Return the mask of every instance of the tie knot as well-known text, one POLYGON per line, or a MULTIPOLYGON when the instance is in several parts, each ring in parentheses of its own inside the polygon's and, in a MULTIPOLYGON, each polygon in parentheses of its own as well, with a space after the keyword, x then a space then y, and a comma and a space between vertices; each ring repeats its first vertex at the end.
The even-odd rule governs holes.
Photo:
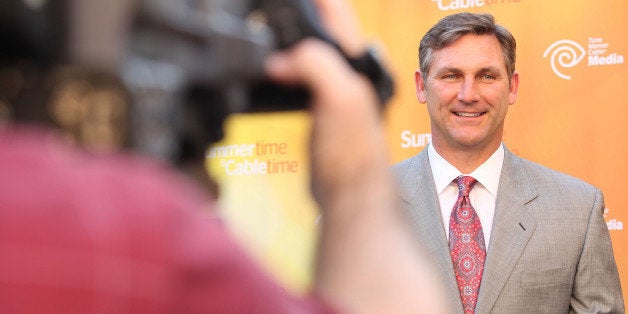
POLYGON ((459 190, 459 197, 468 197, 470 192, 470 191, 477 182, 477 180, 470 176, 460 176, 455 179, 459 190))

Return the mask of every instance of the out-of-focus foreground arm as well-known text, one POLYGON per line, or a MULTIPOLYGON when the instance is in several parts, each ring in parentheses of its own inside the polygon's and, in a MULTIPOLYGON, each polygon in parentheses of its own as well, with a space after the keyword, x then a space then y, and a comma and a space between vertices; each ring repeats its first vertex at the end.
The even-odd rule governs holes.
MULTIPOLYGON (((322 226, 317 258, 315 292, 327 302, 348 313, 441 313, 445 311, 439 285, 420 251, 397 203, 394 183, 389 170, 389 155, 385 143, 376 96, 373 88, 365 77, 352 70, 340 55, 327 44, 314 40, 306 40, 287 52, 269 58, 268 67, 270 75, 279 81, 303 83, 311 89, 313 97, 311 107, 313 123, 311 148, 313 193, 322 210, 322 226)), ((318 0, 323 18, 346 21, 355 19, 345 3, 334 0, 318 0)), ((353 30, 344 23, 327 23, 328 28, 342 24, 342 30, 329 30, 338 38, 353 38, 345 34, 353 30)), ((355 33, 351 50, 356 51, 360 33, 355 33)))

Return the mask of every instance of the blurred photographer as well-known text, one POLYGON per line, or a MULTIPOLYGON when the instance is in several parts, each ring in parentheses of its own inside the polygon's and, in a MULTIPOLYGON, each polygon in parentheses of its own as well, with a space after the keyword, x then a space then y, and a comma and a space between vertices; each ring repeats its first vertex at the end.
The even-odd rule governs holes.
MULTIPOLYGON (((117 61, 125 47, 117 36, 89 36, 90 26, 50 37, 37 37, 37 27, 45 24, 43 10, 69 10, 68 21, 81 19, 89 25, 96 19, 107 18, 108 34, 125 34, 135 3, 124 0, 79 0, 64 8, 60 1, 3 0, 0 10, 1 40, 8 44, 0 59, 0 111, 9 118, 0 129, 0 313, 319 313, 324 312, 371 313, 443 313, 440 291, 417 248, 397 206, 379 119, 378 96, 371 81, 354 70, 334 47, 319 39, 305 39, 284 50, 269 54, 263 65, 266 74, 280 84, 305 86, 310 94, 309 106, 313 121, 311 150, 313 194, 324 212, 315 281, 310 297, 290 296, 267 275, 236 245, 221 222, 212 215, 213 197, 193 181, 160 162, 112 148, 125 146, 125 136, 110 131, 94 137, 84 126, 72 114, 84 118, 93 110, 108 119, 97 120, 117 131, 132 130, 134 121, 124 114, 134 99, 115 81, 121 64, 117 61), (63 76, 63 93, 46 91, 51 77, 63 76), (72 46, 71 53, 58 55, 52 46, 72 46), (108 145, 84 145, 95 137, 108 145), (41 125, 53 119, 57 132, 41 125), (35 42, 18 36, 34 35, 35 42), (88 107, 97 103, 108 109, 88 107), (17 13, 34 14, 27 19, 17 13)), ((321 0, 317 2, 325 25, 349 55, 361 55, 365 47, 348 6, 338 0, 321 0)), ((187 162, 198 161, 196 155, 187 162)))

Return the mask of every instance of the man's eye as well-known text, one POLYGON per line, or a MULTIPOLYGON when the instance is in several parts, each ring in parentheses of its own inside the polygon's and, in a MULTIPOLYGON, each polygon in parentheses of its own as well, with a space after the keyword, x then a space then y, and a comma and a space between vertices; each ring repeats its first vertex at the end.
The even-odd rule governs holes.
POLYGON ((484 80, 494 80, 497 78, 493 75, 489 74, 485 74, 481 76, 481 79, 484 80))

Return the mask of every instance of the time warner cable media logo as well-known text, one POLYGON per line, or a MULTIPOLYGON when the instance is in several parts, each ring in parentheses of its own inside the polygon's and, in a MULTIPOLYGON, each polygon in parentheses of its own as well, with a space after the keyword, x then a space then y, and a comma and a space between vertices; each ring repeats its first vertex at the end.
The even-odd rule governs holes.
POLYGON ((617 219, 610 216, 610 209, 606 208, 604 210, 603 216, 606 222, 607 226, 610 231, 621 230, 623 230, 623 221, 621 221, 617 219))
POLYGON ((588 66, 602 66, 620 64, 624 64, 624 56, 616 52, 609 51, 610 44, 599 37, 589 37, 587 44, 586 49, 581 45, 573 40, 565 39, 559 40, 551 44, 544 52, 543 58, 549 58, 551 67, 554 73, 561 78, 569 81, 572 77, 564 73, 566 69, 571 68, 579 64, 586 56, 588 66))

